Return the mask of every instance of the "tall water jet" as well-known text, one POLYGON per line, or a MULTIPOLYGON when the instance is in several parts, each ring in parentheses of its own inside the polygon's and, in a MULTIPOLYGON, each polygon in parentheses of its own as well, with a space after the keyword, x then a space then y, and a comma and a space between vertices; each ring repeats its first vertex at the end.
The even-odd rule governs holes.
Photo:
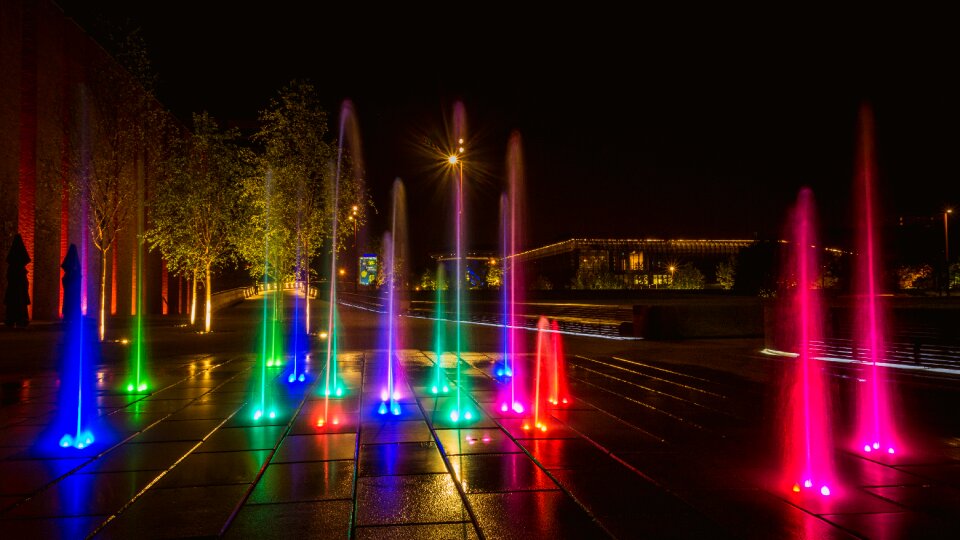
MULTIPOLYGON (((126 386, 127 391, 142 393, 147 391, 147 384, 144 372, 143 292, 143 288, 144 214, 144 181, 143 160, 137 160, 137 206, 136 219, 137 233, 135 238, 136 246, 136 267, 134 303, 134 313, 132 333, 131 370, 132 378, 126 386)), ((207 328, 209 328, 210 307, 208 301, 207 310, 207 328)), ((209 287, 209 275, 206 286, 209 287)))
POLYGON ((449 393, 449 385, 443 367, 442 360, 446 345, 445 335, 446 331, 446 312, 445 299, 446 277, 443 263, 439 262, 437 266, 435 300, 434 341, 433 347, 436 360, 431 376, 430 389, 433 394, 449 393))
POLYGON ((816 286, 818 267, 812 191, 805 188, 800 192, 796 206, 792 209, 788 222, 788 237, 790 241, 784 266, 782 281, 785 285, 786 298, 780 318, 789 341, 790 350, 797 352, 797 362, 790 376, 788 398, 785 404, 786 431, 783 435, 786 483, 796 493, 807 490, 829 496, 833 484, 832 447, 830 431, 830 412, 828 387, 825 383, 822 364, 814 359, 811 344, 822 339, 822 312, 816 286))
MULTIPOLYGON (((264 417, 275 418, 276 412, 273 408, 269 394, 268 375, 267 368, 274 365, 277 320, 276 319, 276 296, 280 295, 279 279, 275 280, 275 287, 271 295, 269 278, 271 270, 270 255, 271 217, 271 207, 270 203, 273 185, 273 174, 272 170, 267 170, 264 176, 264 195, 265 207, 263 217, 264 260, 263 279, 262 327, 261 332, 261 352, 259 362, 259 375, 255 378, 258 387, 256 391, 254 420, 258 420, 264 417), (273 297, 273 313, 270 312, 271 296, 273 297)), ((279 270, 274 268, 275 273, 279 270)))
POLYGON ((502 295, 504 324, 502 333, 503 345, 503 364, 497 368, 497 376, 509 379, 509 388, 502 391, 500 408, 502 412, 512 411, 518 414, 524 413, 522 390, 517 385, 519 367, 516 360, 521 354, 521 340, 517 340, 517 328, 519 324, 516 307, 522 300, 522 275, 518 255, 521 249, 523 227, 524 181, 524 168, 521 135, 515 130, 509 138, 506 158, 507 178, 507 194, 501 198, 501 229, 503 261, 502 295))
MULTIPOLYGON (((344 146, 346 142, 355 182, 351 183, 357 191, 354 195, 359 198, 363 191, 362 182, 363 176, 363 161, 359 137, 359 129, 352 101, 346 100, 341 105, 337 156, 333 178, 331 216, 331 254, 329 280, 329 301, 327 327, 327 343, 324 392, 325 396, 342 397, 345 391, 339 377, 338 363, 337 300, 337 253, 340 245, 339 232, 341 193, 341 179, 344 169, 344 146)), ((309 303, 306 310, 309 314, 309 303)), ((309 319, 307 323, 309 329, 309 319)))
POLYGON ((61 354, 59 404, 54 433, 61 447, 85 448, 94 442, 94 436, 90 427, 96 416, 95 348, 92 343, 96 332, 82 314, 82 265, 75 244, 71 244, 61 266, 65 272, 62 280, 64 291, 63 318, 66 326, 65 340, 61 354))
POLYGON ((862 106, 860 112, 859 148, 855 184, 859 209, 858 214, 858 255, 856 259, 856 272, 858 300, 855 346, 866 351, 869 363, 865 375, 866 382, 861 385, 857 423, 857 434, 858 446, 866 453, 878 453, 894 454, 899 446, 895 426, 891 414, 889 398, 885 380, 886 374, 882 365, 885 346, 883 331, 883 315, 881 311, 878 266, 880 259, 880 243, 875 210, 877 205, 876 194, 876 171, 873 116, 868 106, 862 106))
POLYGON ((400 375, 400 362, 397 354, 398 336, 398 296, 405 283, 404 265, 407 259, 405 252, 406 240, 405 191, 401 181, 398 179, 393 183, 391 210, 391 231, 384 235, 386 300, 387 310, 385 315, 387 319, 386 346, 386 359, 387 363, 386 380, 381 392, 381 404, 378 410, 379 414, 386 414, 388 411, 395 416, 400 414, 399 400, 401 396, 398 387, 397 381, 400 375))
POLYGON ((448 158, 448 162, 452 165, 455 176, 453 184, 455 192, 455 242, 456 246, 455 301, 456 318, 455 325, 456 391, 455 409, 450 413, 450 417, 453 422, 472 419, 472 413, 462 409, 462 348, 463 344, 462 333, 462 318, 464 273, 463 264, 464 249, 463 218, 464 145, 466 134, 466 115, 464 106, 462 102, 457 102, 454 107, 453 116, 453 131, 454 149, 448 158))

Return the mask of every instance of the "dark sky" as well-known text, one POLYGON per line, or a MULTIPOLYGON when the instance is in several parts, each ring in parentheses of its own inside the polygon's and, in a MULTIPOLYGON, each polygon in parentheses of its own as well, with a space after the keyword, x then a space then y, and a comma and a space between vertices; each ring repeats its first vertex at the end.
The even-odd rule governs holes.
MULTIPOLYGON (((466 105, 473 172, 467 169, 470 247, 493 250, 508 134, 515 128, 524 138, 530 247, 575 236, 707 238, 778 237, 784 212, 802 185, 813 187, 826 241, 847 245, 858 106, 865 101, 874 105, 882 195, 887 217, 937 214, 946 205, 960 204, 960 186, 955 164, 960 149, 956 33, 935 23, 936 13, 921 17, 798 13, 627 13, 581 5, 575 10, 518 11, 515 5, 454 11, 449 5, 429 15, 355 2, 353 9, 324 2, 116 2, 60 0, 66 12, 85 24, 95 16, 130 20, 143 27, 160 79, 159 98, 181 118, 204 108, 226 123, 250 127, 271 96, 292 78, 308 78, 318 86, 333 120, 343 99, 352 99, 358 113, 370 189, 382 219, 393 178, 403 178, 408 192, 412 250, 421 266, 426 253, 450 248, 449 184, 430 172, 433 162, 417 148, 425 135, 441 141, 455 99, 466 105)), ((375 217, 369 231, 380 234, 383 220, 375 217)))

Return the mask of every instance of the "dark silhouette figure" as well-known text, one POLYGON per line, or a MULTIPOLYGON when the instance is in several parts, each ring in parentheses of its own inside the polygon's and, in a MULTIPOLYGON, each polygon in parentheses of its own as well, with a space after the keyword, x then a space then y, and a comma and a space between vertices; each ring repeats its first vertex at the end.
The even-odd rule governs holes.
POLYGON ((81 265, 76 246, 71 244, 61 266, 64 272, 62 279, 63 291, 64 291, 62 313, 64 323, 79 321, 81 313, 81 265))
POLYGON ((15 236, 6 260, 8 264, 7 273, 7 287, 5 292, 4 301, 6 307, 5 324, 14 327, 18 326, 25 327, 29 324, 28 307, 30 303, 27 273, 25 266, 31 261, 20 234, 15 236))

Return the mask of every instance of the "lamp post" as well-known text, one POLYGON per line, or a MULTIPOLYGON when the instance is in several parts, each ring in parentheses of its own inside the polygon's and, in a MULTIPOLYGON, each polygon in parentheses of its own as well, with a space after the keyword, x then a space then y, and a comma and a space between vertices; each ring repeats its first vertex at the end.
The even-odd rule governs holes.
POLYGON ((945 254, 946 274, 946 283, 945 287, 946 295, 950 296, 950 260, 949 256, 948 217, 952 212, 952 209, 947 209, 943 212, 944 228, 945 254))
MULTIPOLYGON (((461 383, 460 379, 461 351, 461 308, 462 284, 463 280, 462 271, 462 223, 463 197, 463 161, 458 156, 463 153, 463 147, 459 146, 458 151, 448 157, 448 162, 455 167, 459 167, 459 176, 457 184, 456 235, 456 317, 455 330, 456 334, 457 390, 457 404, 455 410, 450 417, 456 422, 460 419, 461 409, 461 383)), ((464 143, 462 138, 457 141, 460 146, 464 143)))
POLYGON ((355 293, 358 292, 360 275, 359 266, 359 251, 357 243, 357 233, 358 221, 357 217, 358 209, 358 205, 353 205, 350 217, 348 218, 353 222, 354 228, 354 244, 353 244, 355 256, 354 261, 356 272, 356 278, 354 281, 355 289, 355 293))

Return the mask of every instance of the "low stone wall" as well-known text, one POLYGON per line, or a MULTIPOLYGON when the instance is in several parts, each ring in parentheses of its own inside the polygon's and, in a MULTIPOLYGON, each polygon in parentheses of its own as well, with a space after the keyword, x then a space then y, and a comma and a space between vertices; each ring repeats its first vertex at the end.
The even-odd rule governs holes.
POLYGON ((231 306, 244 300, 255 294, 255 288, 252 286, 248 287, 240 287, 217 292, 211 295, 212 311, 217 311, 223 308, 231 306))

